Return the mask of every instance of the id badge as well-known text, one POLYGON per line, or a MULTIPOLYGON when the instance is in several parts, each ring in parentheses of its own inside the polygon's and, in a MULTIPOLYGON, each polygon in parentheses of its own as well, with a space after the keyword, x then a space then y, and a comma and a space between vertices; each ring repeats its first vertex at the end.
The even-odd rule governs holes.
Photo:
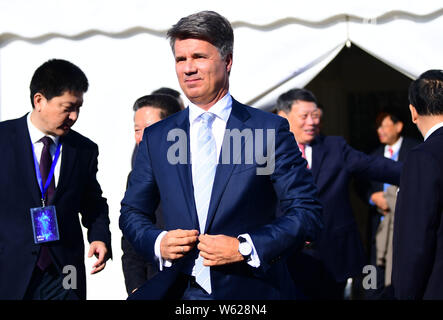
POLYGON ((55 206, 44 206, 46 207, 30 208, 34 237, 34 241, 36 244, 53 241, 59 240, 59 233, 57 221, 56 212, 55 206))

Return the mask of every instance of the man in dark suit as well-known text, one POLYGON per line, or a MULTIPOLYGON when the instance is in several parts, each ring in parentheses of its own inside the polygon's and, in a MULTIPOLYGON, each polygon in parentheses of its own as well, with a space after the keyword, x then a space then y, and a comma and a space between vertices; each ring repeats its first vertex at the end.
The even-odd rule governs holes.
MULTIPOLYGON (((181 110, 182 109, 176 97, 165 94, 152 94, 138 98, 133 105, 134 115, 134 135, 137 149, 139 144, 142 140, 144 129, 149 126, 181 110)), ((144 283, 158 272, 157 266, 146 260, 139 254, 134 249, 130 243, 123 236, 121 246, 123 251, 122 260, 122 266, 125 280, 125 284, 128 294, 133 292, 144 283)), ((162 228, 164 224, 162 215, 161 208, 157 208, 155 214, 157 227, 162 228)), ((169 88, 161 88, 164 90, 169 88)))
MULTIPOLYGON (((390 193, 388 189, 393 187, 388 184, 371 180, 368 193, 369 201, 371 205, 370 216, 370 264, 377 267, 377 289, 366 290, 368 299, 379 299, 382 292, 385 297, 390 291, 392 264, 392 235, 395 206, 389 206, 390 203, 395 205, 396 197, 395 189, 393 199, 389 199, 390 193)), ((381 144, 372 154, 378 156, 385 157, 397 161, 403 162, 408 152, 414 147, 420 143, 419 141, 402 135, 403 123, 395 113, 391 112, 380 112, 376 118, 376 125, 378 137, 381 144)))
POLYGON ((393 266, 392 281, 396 298, 401 299, 443 299, 443 147, 443 70, 429 70, 412 82, 409 88, 409 106, 412 118, 424 138, 424 142, 410 151, 405 161, 401 176, 401 180, 395 212, 393 266))
POLYGON ((295 253, 289 261, 290 270, 294 278, 296 284, 302 287, 307 297, 314 299, 343 299, 347 279, 362 273, 365 260, 361 237, 354 218, 349 197, 349 184, 353 174, 391 183, 398 185, 401 167, 399 163, 381 157, 369 156, 350 147, 342 137, 317 135, 320 118, 316 97, 309 90, 301 89, 292 89, 278 97, 277 106, 278 114, 288 120, 292 131, 313 175, 315 183, 319 191, 319 197, 323 207, 323 216, 324 228, 316 242, 307 243, 303 252, 295 253))
POLYGON ((0 195, 0 299, 86 299, 86 278, 84 262, 84 243, 78 213, 80 212, 83 225, 88 229, 88 238, 90 245, 88 256, 96 255, 98 259, 93 266, 92 274, 102 271, 111 253, 111 238, 109 228, 108 207, 96 178, 98 149, 96 144, 71 129, 72 125, 76 122, 88 84, 87 78, 79 68, 68 61, 52 59, 46 62, 36 70, 30 84, 32 112, 21 118, 0 123, 0 146, 2 153, 0 164, 0 195), (39 223, 39 218, 45 218, 45 223, 39 223))
POLYGON ((122 202, 120 225, 124 235, 143 256, 159 265, 161 271, 129 298, 138 299, 288 299, 295 297, 296 292, 287 269, 285 255, 304 243, 315 239, 321 227, 321 207, 316 199, 316 188, 297 147, 285 119, 241 104, 229 95, 229 74, 232 66, 233 32, 231 25, 225 18, 214 12, 204 11, 183 18, 167 32, 175 58, 177 75, 181 88, 191 103, 185 110, 145 129, 127 191, 122 202), (160 201, 166 228, 162 230, 154 226, 154 211, 160 201), (283 214, 277 218, 276 211, 278 203, 283 214))

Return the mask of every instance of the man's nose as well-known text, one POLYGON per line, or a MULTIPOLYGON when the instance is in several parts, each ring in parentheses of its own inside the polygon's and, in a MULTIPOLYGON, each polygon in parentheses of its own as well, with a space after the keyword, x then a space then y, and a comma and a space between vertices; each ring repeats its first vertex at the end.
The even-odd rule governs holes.
POLYGON ((196 73, 197 70, 196 65, 193 59, 188 59, 187 61, 186 59, 184 71, 187 75, 196 73))
POLYGON ((71 113, 70 111, 69 118, 69 119, 73 121, 74 123, 78 118, 79 112, 77 111, 72 111, 71 113))

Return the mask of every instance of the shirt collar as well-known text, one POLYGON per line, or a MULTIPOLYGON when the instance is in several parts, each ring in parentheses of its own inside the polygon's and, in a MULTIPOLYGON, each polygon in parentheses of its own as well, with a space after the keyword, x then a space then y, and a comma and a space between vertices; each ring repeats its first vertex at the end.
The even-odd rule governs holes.
POLYGON ((428 131, 425 136, 424 139, 425 142, 428 137, 438 129, 441 127, 443 127, 443 122, 441 122, 435 125, 429 130, 428 131))
POLYGON ((37 143, 42 137, 46 136, 50 137, 53 141, 55 145, 57 145, 59 140, 59 136, 47 135, 41 131, 32 123, 31 118, 31 113, 28 113, 27 118, 27 124, 30 137, 33 144, 37 143))
MULTIPOLYGON (((232 108, 232 98, 229 91, 225 96, 214 104, 208 111, 214 114, 218 118, 226 122, 227 122, 231 112, 232 108)), ((191 102, 189 102, 189 120, 191 124, 202 114, 206 111, 191 102)))
POLYGON ((386 145, 385 147, 385 151, 386 151, 391 147, 393 151, 393 154, 396 154, 399 150, 401 146, 403 139, 403 138, 401 135, 400 137, 392 146, 386 145))

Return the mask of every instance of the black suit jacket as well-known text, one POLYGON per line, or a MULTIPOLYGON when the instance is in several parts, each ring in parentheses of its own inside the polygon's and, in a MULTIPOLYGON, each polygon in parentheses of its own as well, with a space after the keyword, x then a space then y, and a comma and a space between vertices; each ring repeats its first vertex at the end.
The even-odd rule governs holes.
MULTIPOLYGON (((37 182, 30 138, 27 125, 26 116, 18 119, 0 122, 0 198, 0 299, 22 299, 29 283, 40 251, 40 246, 34 243, 30 209, 41 206, 41 193, 37 182)), ((74 290, 81 300, 86 298, 86 281, 84 261, 84 242, 78 214, 81 213, 81 222, 88 230, 88 242, 99 240, 105 242, 110 253, 111 251, 111 238, 109 229, 108 206, 96 179, 98 148, 96 144, 72 130, 60 140, 63 144, 59 179, 52 202, 56 207, 60 239, 52 243, 48 243, 53 261, 60 271, 67 265, 73 265, 77 271, 77 289, 74 290)))
POLYGON ((395 292, 395 296, 399 299, 443 299, 443 128, 439 128, 425 142, 411 150, 404 164, 395 212, 393 248, 393 267, 392 280, 395 292))
MULTIPOLYGON (((353 214, 349 194, 349 185, 353 174, 360 177, 384 181, 398 185, 401 169, 401 164, 385 158, 367 155, 350 147, 344 138, 336 136, 319 136, 312 142, 312 173, 319 192, 319 199, 323 206, 323 214, 324 228, 317 239, 311 247, 305 249, 291 260, 292 273, 296 282, 307 288, 314 286, 318 277, 313 270, 321 270, 337 282, 342 282, 349 278, 361 273, 365 262, 365 256, 360 234, 353 214)), ((312 288, 321 291, 321 283, 318 288, 312 288)))

